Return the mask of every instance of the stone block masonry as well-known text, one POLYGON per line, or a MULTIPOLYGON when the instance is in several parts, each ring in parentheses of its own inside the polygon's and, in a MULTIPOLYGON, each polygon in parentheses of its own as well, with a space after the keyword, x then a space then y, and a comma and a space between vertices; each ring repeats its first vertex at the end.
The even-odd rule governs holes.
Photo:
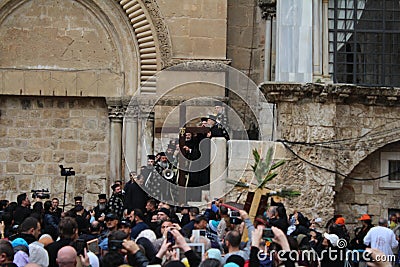
POLYGON ((85 204, 94 206, 98 194, 107 192, 107 179, 109 172, 109 123, 107 106, 104 98, 45 97, 0 96, 0 160, 0 199, 8 199, 15 202, 17 194, 24 192, 29 192, 33 189, 49 189, 52 197, 58 197, 62 202, 64 186, 64 177, 60 176, 60 163, 66 167, 73 167, 77 176, 68 178, 66 203, 72 203, 74 195, 83 195, 85 204))

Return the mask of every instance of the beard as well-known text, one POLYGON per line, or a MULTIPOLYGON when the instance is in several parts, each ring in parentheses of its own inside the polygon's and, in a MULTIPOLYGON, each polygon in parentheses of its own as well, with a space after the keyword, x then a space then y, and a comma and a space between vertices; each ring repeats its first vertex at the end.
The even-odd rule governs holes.
POLYGON ((103 211, 106 210, 106 204, 105 203, 103 204, 99 204, 99 211, 103 211))
POLYGON ((168 167, 168 163, 166 162, 159 162, 159 165, 164 169, 168 167))

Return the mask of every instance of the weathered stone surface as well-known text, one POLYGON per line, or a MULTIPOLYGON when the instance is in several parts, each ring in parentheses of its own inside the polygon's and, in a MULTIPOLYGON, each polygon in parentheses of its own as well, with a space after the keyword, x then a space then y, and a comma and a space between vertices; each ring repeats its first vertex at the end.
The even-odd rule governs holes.
POLYGON ((38 151, 26 151, 24 154, 24 160, 28 162, 34 162, 38 161, 41 157, 40 152, 38 151))

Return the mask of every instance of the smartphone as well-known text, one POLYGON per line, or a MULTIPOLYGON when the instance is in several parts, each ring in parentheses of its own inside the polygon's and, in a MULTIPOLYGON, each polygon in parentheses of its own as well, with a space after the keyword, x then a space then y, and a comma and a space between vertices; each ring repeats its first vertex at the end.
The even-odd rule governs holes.
POLYGON ((230 217, 229 220, 230 220, 230 224, 232 224, 237 225, 242 223, 242 220, 238 217, 230 217))
POLYGON ((271 228, 264 228, 263 230, 262 239, 265 240, 274 238, 274 234, 271 228))
POLYGON ((85 249, 87 245, 85 240, 83 239, 77 239, 75 242, 75 248, 77 252, 78 255, 84 255, 84 247, 85 249))
POLYGON ((109 251, 116 251, 123 248, 123 244, 122 246, 123 240, 109 240, 109 248, 108 246, 109 251))
POLYGON ((240 217, 240 215, 239 211, 231 211, 230 213, 230 217, 240 217))
POLYGON ((202 236, 206 236, 206 230, 199 230, 199 235, 202 236))
POLYGON ((172 247, 174 244, 175 246, 175 240, 173 235, 169 230, 167 233, 167 243, 170 243, 172 247))

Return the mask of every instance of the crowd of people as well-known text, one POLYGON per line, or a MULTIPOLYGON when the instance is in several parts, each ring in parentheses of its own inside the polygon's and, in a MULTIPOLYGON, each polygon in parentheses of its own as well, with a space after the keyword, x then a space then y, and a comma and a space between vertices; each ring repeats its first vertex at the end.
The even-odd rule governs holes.
MULTIPOLYGON (((225 204, 221 199, 215 199, 203 212, 195 207, 175 207, 151 198, 146 201, 143 208, 127 208, 124 204, 124 191, 121 184, 113 184, 113 194, 107 201, 106 194, 99 194, 97 207, 87 210, 80 196, 75 197, 75 206, 67 211, 62 211, 57 198, 43 202, 37 198, 31 208, 29 196, 25 193, 18 195, 16 203, 5 200, 0 201, 1 224, 0 261, 1 266, 52 266, 130 266, 144 267, 149 265, 191 267, 225 267, 293 266, 360 266, 367 264, 361 260, 379 259, 379 257, 393 255, 398 245, 400 226, 400 214, 394 214, 389 220, 379 219, 378 226, 373 226, 371 217, 366 213, 359 218, 361 225, 354 234, 347 231, 344 217, 336 216, 323 226, 320 218, 309 219, 299 212, 288 215, 283 204, 274 202, 264 213, 251 220, 247 212, 225 204), (343 251, 366 251, 370 252, 367 258, 351 259, 340 256, 343 251), (314 252, 305 256, 302 251, 314 252)), ((394 258, 388 258, 383 261, 368 262, 368 266, 394 266, 394 258)), ((137 182, 132 179, 124 188, 137 182)))

